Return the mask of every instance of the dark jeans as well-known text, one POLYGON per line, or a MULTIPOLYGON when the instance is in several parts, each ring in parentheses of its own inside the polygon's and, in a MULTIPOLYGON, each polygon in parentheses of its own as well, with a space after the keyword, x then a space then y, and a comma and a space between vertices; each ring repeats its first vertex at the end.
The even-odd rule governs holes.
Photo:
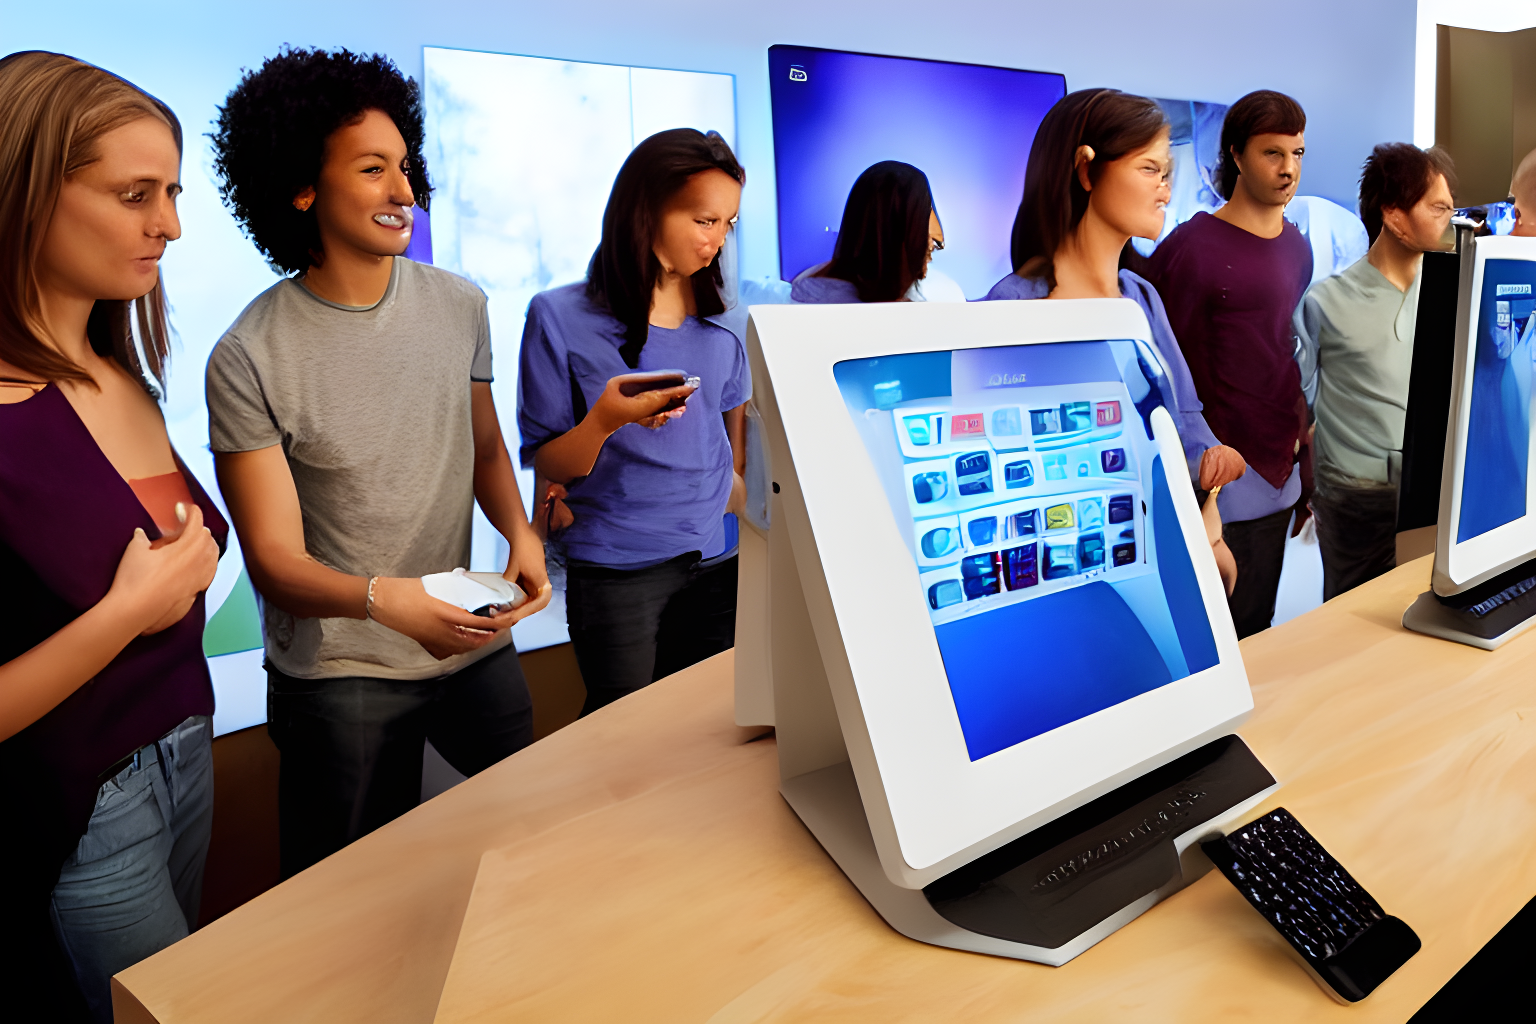
POLYGON ((281 874, 287 878, 419 805, 424 747, 427 739, 457 771, 471 776, 527 746, 532 741, 532 703, 515 648, 510 644, 449 676, 418 680, 351 677, 310 680, 290 678, 268 664, 269 733, 280 751, 279 808, 281 874))
POLYGON ((1258 519, 1223 524, 1223 537, 1234 557, 1238 572, 1236 585, 1229 599, 1229 607, 1239 639, 1267 629, 1273 619, 1286 542, 1292 511, 1287 509, 1258 519))
POLYGON ((738 559, 734 556, 707 567, 700 567, 696 551, 653 567, 637 570, 617 570, 575 561, 567 566, 567 617, 572 644, 587 691, 583 716, 653 682, 734 646, 738 559))
POLYGON ((1323 595, 1325 602, 1394 568, 1396 563, 1397 488, 1391 485, 1375 487, 1352 487, 1319 480, 1310 502, 1314 513, 1324 572, 1323 595))

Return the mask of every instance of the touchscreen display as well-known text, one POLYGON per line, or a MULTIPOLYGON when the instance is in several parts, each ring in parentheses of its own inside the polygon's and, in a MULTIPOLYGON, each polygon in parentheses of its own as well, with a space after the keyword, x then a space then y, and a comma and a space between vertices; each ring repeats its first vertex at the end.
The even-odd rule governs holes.
POLYGON ((1536 328, 1536 261, 1489 258, 1484 265, 1472 369, 1473 376, 1456 541, 1460 543, 1521 518, 1527 513, 1531 431, 1532 336, 1536 328))
POLYGON ((1184 465, 1165 467, 1151 435, 1150 414, 1161 403, 1156 364, 1135 341, 1092 341, 932 352, 843 361, 834 366, 835 379, 878 474, 912 564, 912 586, 928 612, 972 761, 1217 664, 1216 646, 1165 473, 1185 474, 1184 465))

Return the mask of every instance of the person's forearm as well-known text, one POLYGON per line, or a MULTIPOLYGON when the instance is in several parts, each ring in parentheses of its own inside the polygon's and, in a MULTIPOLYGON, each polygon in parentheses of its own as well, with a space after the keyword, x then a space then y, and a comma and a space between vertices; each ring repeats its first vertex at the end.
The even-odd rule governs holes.
POLYGON ((246 564, 253 584, 266 600, 292 615, 302 618, 366 618, 368 578, 343 573, 324 565, 305 552, 257 552, 245 548, 246 564))
POLYGON ((535 467, 538 473, 551 482, 564 485, 576 478, 589 475, 604 444, 611 433, 596 424, 590 414, 573 429, 541 446, 535 458, 535 467))
POLYGON ((515 473, 505 448, 501 447, 499 451, 484 458, 477 458, 474 471, 474 494, 481 509, 490 523, 514 548, 522 544, 542 544, 530 526, 523 504, 515 473))
POLYGON ((109 596, 47 639, 18 657, 0 666, 0 741, 7 739, 40 719, 103 669, 135 638, 143 627, 109 596))

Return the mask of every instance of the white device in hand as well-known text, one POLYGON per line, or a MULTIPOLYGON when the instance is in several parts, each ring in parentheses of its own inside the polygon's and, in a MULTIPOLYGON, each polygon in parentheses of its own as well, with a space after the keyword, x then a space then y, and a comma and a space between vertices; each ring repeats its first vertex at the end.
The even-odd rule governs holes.
POLYGON ((491 617, 505 610, 518 607, 528 599, 522 589, 499 574, 491 572, 470 572, 457 567, 451 572, 436 573, 421 577, 421 582, 428 595, 477 615, 491 617))

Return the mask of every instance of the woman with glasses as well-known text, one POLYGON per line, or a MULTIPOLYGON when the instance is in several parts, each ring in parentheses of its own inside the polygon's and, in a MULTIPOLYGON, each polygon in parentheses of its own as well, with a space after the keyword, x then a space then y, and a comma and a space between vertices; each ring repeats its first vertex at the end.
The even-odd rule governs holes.
POLYGON ((926 175, 917 167, 898 161, 882 161, 866 169, 856 180, 847 199, 832 259, 800 273, 793 283, 791 301, 808 304, 880 302, 924 300, 922 289, 934 252, 944 248, 944 235, 926 175))
MULTIPOLYGON (((1143 309, 1170 385, 1169 405, 1184 448, 1191 477, 1198 490, 1214 491, 1243 475, 1247 464, 1235 449, 1220 444, 1205 421, 1192 378, 1157 291, 1143 278, 1119 265, 1131 237, 1157 238, 1163 226, 1171 166, 1168 123, 1154 101, 1108 89, 1091 89, 1068 94, 1049 111, 1036 132, 1026 172, 1024 192, 1013 227, 1011 253, 1016 270, 994 286, 985 299, 1130 298, 1143 309)), ((1217 560, 1230 593, 1236 579, 1235 565, 1223 542, 1217 540, 1217 560)))
POLYGON ((540 293, 530 303, 522 343, 518 401, 522 464, 536 471, 539 525, 567 563, 567 624, 588 694, 583 715, 734 644, 737 569, 734 542, 726 536, 725 513, 739 511, 744 502, 744 407, 752 388, 745 353, 736 335, 707 319, 724 312, 720 252, 736 219, 745 174, 721 135, 677 128, 653 135, 635 147, 616 177, 586 281, 540 293))

